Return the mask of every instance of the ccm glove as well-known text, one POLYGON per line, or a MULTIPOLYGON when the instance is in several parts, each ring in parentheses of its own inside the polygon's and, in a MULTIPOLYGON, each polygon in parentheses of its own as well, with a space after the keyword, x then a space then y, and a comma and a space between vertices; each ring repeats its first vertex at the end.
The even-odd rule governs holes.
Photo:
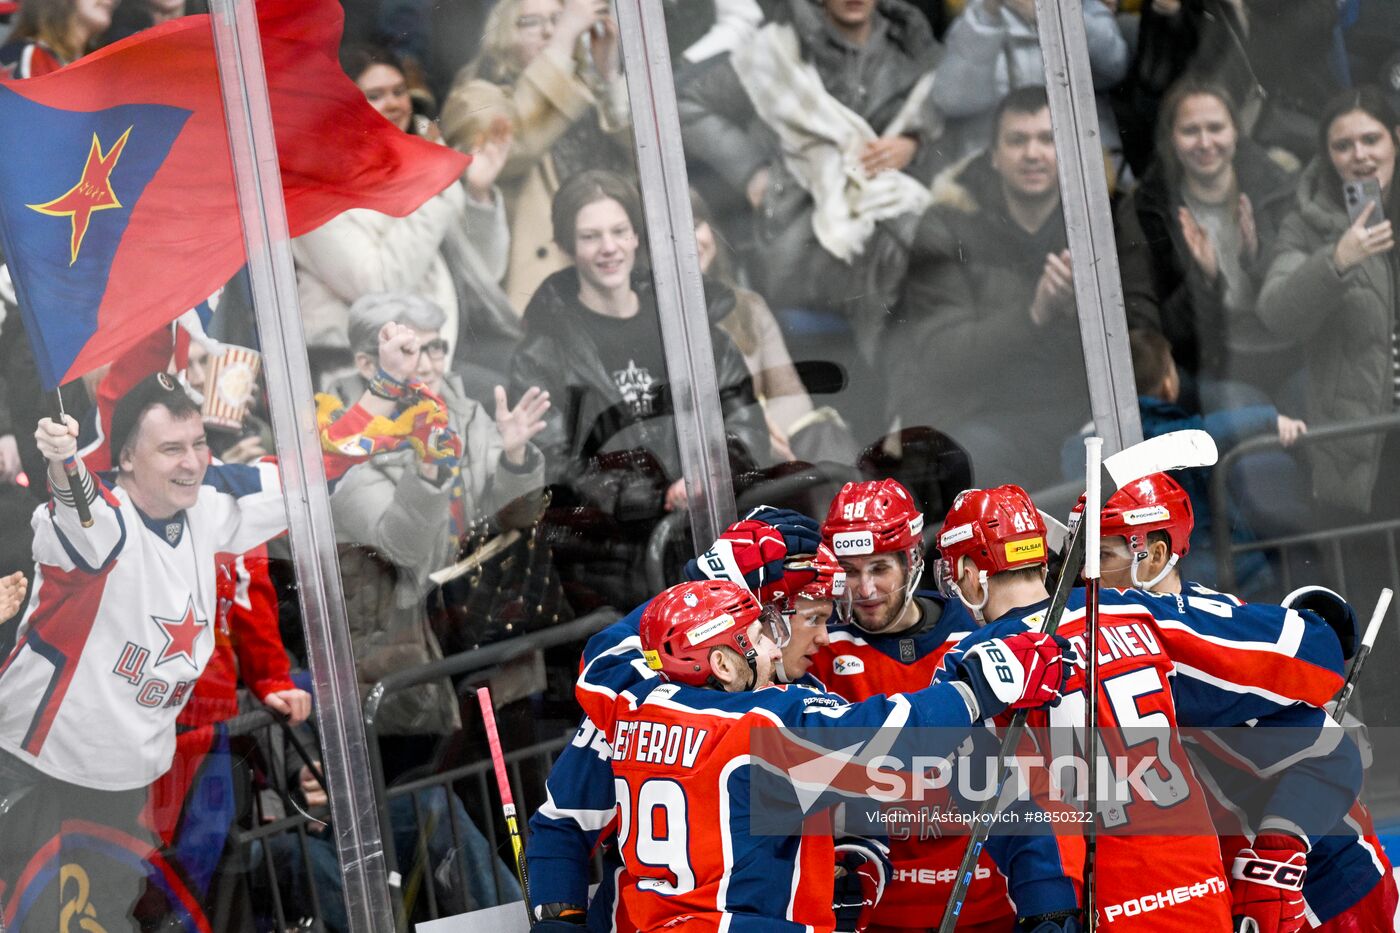
POLYGON ((819 522, 804 514, 790 509, 780 509, 765 505, 757 507, 744 516, 744 521, 757 521, 769 525, 783 537, 787 552, 790 555, 815 553, 822 540, 819 522))
POLYGON ((848 837, 835 846, 836 872, 833 895, 833 906, 836 933, 862 933, 869 924, 871 913, 882 897, 890 866, 887 853, 882 845, 871 840, 848 837))
POLYGON ((1067 639, 1038 632, 1025 632, 981 641, 962 652, 953 669, 955 676, 971 690, 978 708, 974 712, 974 719, 992 718, 1009 708, 1036 708, 1057 702, 1074 654, 1067 639))
POLYGON ((1236 930, 1242 933, 1298 933, 1306 927, 1305 906, 1302 890, 1307 870, 1306 843, 1302 840, 1285 832, 1258 835, 1253 846, 1241 849, 1235 857, 1231 870, 1231 893, 1236 930))
POLYGON ((686 580, 697 581, 709 579, 726 580, 746 587, 756 594, 760 587, 781 578, 788 550, 780 533, 764 522, 747 519, 736 523, 727 528, 706 552, 686 564, 683 573, 686 580))

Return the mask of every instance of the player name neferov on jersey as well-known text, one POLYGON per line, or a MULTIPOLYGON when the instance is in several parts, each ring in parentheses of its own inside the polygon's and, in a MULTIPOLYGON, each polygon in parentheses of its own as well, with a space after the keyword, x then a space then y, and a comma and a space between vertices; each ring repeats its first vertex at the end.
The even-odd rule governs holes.
POLYGON ((678 762, 687 768, 693 768, 709 730, 696 727, 645 721, 624 721, 618 723, 612 742, 614 760, 623 760, 629 758, 638 763, 673 765, 678 762))

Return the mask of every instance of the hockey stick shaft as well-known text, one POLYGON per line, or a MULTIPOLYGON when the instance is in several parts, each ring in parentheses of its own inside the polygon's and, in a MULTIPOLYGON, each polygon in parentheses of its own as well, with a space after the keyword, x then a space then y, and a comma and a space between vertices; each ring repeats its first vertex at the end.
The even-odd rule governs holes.
POLYGON ((1343 687, 1338 696, 1333 716, 1336 721, 1340 722, 1349 704, 1361 671, 1372 650, 1380 626, 1389 608, 1394 593, 1390 588, 1383 588, 1364 635, 1361 645, 1352 661, 1343 687))
MULTIPOLYGON (((1176 431, 1149 439, 1106 458, 1102 465, 1110 481, 1110 494, 1133 480, 1153 473, 1215 464, 1218 455, 1214 442, 1203 430, 1176 431)), ((1006 758, 1020 744, 1029 711, 1017 710, 1005 732, 997 758, 998 790, 983 802, 972 825, 967 846, 939 928, 939 933, 950 933, 954 930, 979 858, 990 832, 1007 772, 1006 758)), ((1085 557, 1085 521, 1074 525, 1045 618, 1043 632, 1054 635, 1085 557)), ((1103 504, 1100 500, 1086 507, 1097 509, 1103 504)))
MULTIPOLYGON (((79 519, 82 528, 90 528, 94 523, 82 481, 82 467, 75 456, 70 456, 64 459, 63 468, 79 519)), ((61 390, 55 390, 59 420, 59 424, 64 424, 67 417, 62 398, 61 390)))
POLYGON ((476 692, 483 718, 499 792, 502 799, 502 809, 512 847, 518 879, 521 885, 528 922, 532 924, 535 919, 531 910, 527 868, 522 837, 518 825, 515 806, 499 735, 493 706, 488 687, 479 687, 476 692))
POLYGON ((1086 828, 1083 884, 1085 925, 1090 933, 1096 929, 1095 878, 1097 847, 1097 792, 1098 770, 1097 713, 1099 604, 1100 572, 1101 510, 1097 505, 1101 500, 1100 476, 1101 470, 1102 439, 1097 437, 1085 438, 1086 460, 1086 506, 1082 523, 1085 530, 1084 576, 1085 580, 1086 664, 1085 745, 1087 760, 1087 779, 1086 806, 1090 816, 1086 828))

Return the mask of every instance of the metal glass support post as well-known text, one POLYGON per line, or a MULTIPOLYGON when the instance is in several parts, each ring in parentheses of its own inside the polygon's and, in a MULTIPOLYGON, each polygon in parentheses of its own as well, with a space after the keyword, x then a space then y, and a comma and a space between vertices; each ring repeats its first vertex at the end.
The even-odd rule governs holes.
POLYGON ((616 4, 650 254, 683 472, 687 479, 692 539, 705 547, 734 519, 736 510, 705 299, 700 272, 663 10, 660 0, 617 0, 616 4))
POLYGON ((1089 58, 1080 0, 1036 0, 1039 39, 1045 66, 1065 225, 1072 258, 1076 302, 1092 413, 1096 430, 1105 442, 1105 457, 1143 439, 1128 344, 1126 319, 1089 58))
POLYGON ((211 19, 237 193, 288 518, 290 540, 315 689, 325 771, 343 877, 349 929, 358 933, 381 933, 393 928, 379 822, 367 776, 369 768, 359 710, 359 692, 340 582, 336 547, 309 374, 254 0, 211 0, 211 19))

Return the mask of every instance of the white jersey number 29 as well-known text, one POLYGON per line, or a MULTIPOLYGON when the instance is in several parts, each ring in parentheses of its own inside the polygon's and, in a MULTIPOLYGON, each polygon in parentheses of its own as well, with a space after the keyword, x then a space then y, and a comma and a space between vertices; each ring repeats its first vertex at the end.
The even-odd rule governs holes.
POLYGON ((643 878, 636 881, 637 888, 665 895, 686 894, 695 888, 695 876, 689 860, 687 799, 683 788, 677 781, 663 778, 646 779, 639 787, 634 809, 627 780, 615 777, 615 790, 620 813, 619 832, 619 848, 624 851, 635 830, 636 835, 635 856, 643 865, 665 869, 675 878, 674 882, 656 878, 643 878), (658 811, 663 814, 664 824, 658 825, 658 811))

